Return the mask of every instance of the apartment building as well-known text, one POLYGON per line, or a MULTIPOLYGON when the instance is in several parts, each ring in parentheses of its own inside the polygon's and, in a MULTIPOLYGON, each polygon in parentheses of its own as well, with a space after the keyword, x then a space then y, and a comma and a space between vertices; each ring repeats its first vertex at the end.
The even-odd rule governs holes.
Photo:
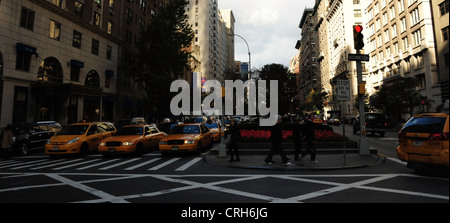
POLYGON ((431 2, 433 22, 434 26, 434 31, 436 48, 436 52, 437 62, 439 69, 439 82, 441 86, 441 92, 442 102, 445 102, 445 100, 449 100, 449 77, 450 63, 449 44, 450 35, 449 24, 450 0, 432 0, 431 2))
POLYGON ((0 6, 0 126, 16 123, 44 120, 53 120, 66 124, 84 120, 115 120, 133 115, 139 115, 136 111, 142 110, 142 90, 127 75, 128 70, 126 65, 133 61, 138 52, 135 46, 141 30, 145 28, 159 7, 165 4, 170 0, 1 0, 0 6))
POLYGON ((318 71, 316 54, 317 50, 316 48, 317 34, 314 30, 314 25, 315 23, 313 15, 313 8, 305 8, 300 22, 299 27, 302 31, 302 38, 297 42, 296 48, 299 49, 299 72, 298 76, 299 88, 299 98, 300 104, 305 104, 309 96, 312 91, 320 91, 321 89, 319 72, 318 71))
POLYGON ((202 77, 208 80, 216 79, 223 83, 226 71, 233 63, 228 63, 229 57, 229 43, 233 43, 231 46, 234 46, 234 41, 233 33, 227 33, 234 31, 234 17, 231 10, 221 12, 226 12, 226 16, 223 17, 218 7, 218 0, 205 0, 201 1, 197 0, 191 0, 186 7, 187 12, 189 17, 189 21, 192 26, 195 33, 195 39, 194 44, 200 47, 201 61, 201 69, 202 77))
POLYGON ((383 85, 395 85, 396 81, 406 77, 412 77, 420 80, 420 85, 418 89, 424 99, 424 103, 419 112, 435 112, 437 107, 442 104, 441 83, 441 78, 439 74, 438 62, 436 57, 435 36, 433 26, 434 23, 430 1, 412 0, 374 0, 367 3, 365 7, 365 25, 369 43, 365 48, 367 53, 370 54, 371 60, 368 66, 369 73, 367 79, 367 89, 370 94, 374 94, 379 87, 383 85))

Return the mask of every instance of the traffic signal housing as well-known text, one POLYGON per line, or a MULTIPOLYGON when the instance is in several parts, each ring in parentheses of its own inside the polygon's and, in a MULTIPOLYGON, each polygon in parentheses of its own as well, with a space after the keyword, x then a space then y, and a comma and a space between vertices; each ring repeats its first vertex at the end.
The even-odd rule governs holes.
POLYGON ((362 34, 363 28, 363 26, 359 25, 355 25, 353 26, 354 42, 354 46, 355 50, 360 50, 364 48, 364 35, 362 34))

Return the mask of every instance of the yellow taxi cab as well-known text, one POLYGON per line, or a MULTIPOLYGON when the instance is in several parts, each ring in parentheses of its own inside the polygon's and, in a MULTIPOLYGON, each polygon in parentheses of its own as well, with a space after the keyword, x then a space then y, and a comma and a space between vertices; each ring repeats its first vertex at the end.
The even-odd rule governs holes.
POLYGON ((109 137, 117 131, 113 124, 106 122, 92 122, 90 123, 79 123, 73 124, 66 126, 59 132, 48 140, 45 146, 45 153, 51 156, 65 154, 78 154, 87 155, 89 152, 96 151, 101 140, 109 137))
POLYGON ((216 142, 221 140, 221 136, 223 135, 222 128, 222 127, 219 123, 215 122, 211 123, 205 123, 205 124, 209 129, 210 131, 213 135, 213 141, 216 142))
POLYGON ((206 148, 211 148, 213 143, 213 135, 209 129, 203 124, 195 123, 193 124, 184 124, 175 126, 171 133, 160 140, 159 145, 159 150, 163 156, 169 153, 184 152, 193 152, 200 153, 206 148))
POLYGON ((426 113, 413 116, 404 126, 398 134, 399 141, 399 145, 397 149, 397 154, 399 159, 407 163, 408 168, 416 169, 420 165, 426 165, 439 166, 449 168, 449 113, 426 113))
POLYGON ((324 121, 320 118, 314 118, 313 121, 313 123, 318 124, 322 124, 323 122, 324 121))
POLYGON ((142 124, 140 125, 133 125, 125 126, 120 129, 110 137, 105 139, 100 142, 98 149, 101 154, 106 157, 115 154, 131 153, 135 153, 142 154, 146 148, 157 148, 160 140, 167 134, 159 131, 155 125, 148 125, 142 124))

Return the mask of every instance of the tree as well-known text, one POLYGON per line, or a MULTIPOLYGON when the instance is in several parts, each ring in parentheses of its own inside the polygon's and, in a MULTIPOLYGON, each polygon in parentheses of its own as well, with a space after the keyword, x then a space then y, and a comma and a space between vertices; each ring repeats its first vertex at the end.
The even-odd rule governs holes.
POLYGON ((172 94, 170 94, 170 85, 176 78, 187 67, 190 56, 189 48, 194 37, 194 33, 185 13, 185 8, 188 3, 188 0, 172 0, 168 5, 161 7, 159 12, 154 15, 146 30, 142 32, 137 44, 139 55, 137 59, 137 63, 133 65, 131 75, 135 82, 142 84, 146 94, 146 105, 156 107, 163 111, 169 111, 169 104, 172 94))
MULTIPOLYGON (((291 106, 294 100, 297 95, 297 91, 296 82, 295 76, 290 73, 288 68, 281 64, 269 64, 264 66, 261 70, 260 74, 260 78, 267 81, 267 84, 269 84, 271 80, 278 80, 279 109, 279 113, 282 114, 291 113, 291 106)), ((267 87, 267 92, 268 96, 271 92, 269 87, 267 87)))
POLYGON ((393 119, 394 123, 398 123, 400 119, 402 114, 407 113, 412 116, 415 108, 419 106, 421 102, 424 98, 416 89, 419 83, 419 80, 415 78, 403 78, 394 84, 390 85, 386 84, 382 86, 376 93, 370 97, 370 103, 372 107, 382 110, 386 114, 390 115, 393 119))
POLYGON ((303 109, 303 111, 308 111, 306 112, 313 111, 317 111, 315 110, 322 111, 323 111, 324 105, 328 98, 328 93, 322 90, 323 91, 316 91, 313 89, 310 93, 310 94, 306 100, 306 104, 305 102, 302 107, 303 109))

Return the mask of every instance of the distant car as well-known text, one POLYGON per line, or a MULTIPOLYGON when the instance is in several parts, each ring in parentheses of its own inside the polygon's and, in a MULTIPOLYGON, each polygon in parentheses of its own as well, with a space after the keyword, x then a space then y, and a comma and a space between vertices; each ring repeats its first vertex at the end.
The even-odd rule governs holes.
POLYGON ((170 134, 160 140, 159 145, 159 150, 162 155, 166 155, 170 153, 189 152, 194 152, 199 154, 206 148, 211 148, 213 144, 213 135, 205 125, 196 123, 194 124, 184 124, 176 126, 170 134))
POLYGON ((79 154, 86 155, 92 151, 97 151, 100 141, 111 136, 111 135, 117 131, 113 124, 106 122, 94 122, 90 123, 79 123, 73 124, 66 126, 59 132, 48 140, 45 146, 45 153, 51 156, 66 154, 79 154))
POLYGON ((314 118, 313 121, 313 123, 318 124, 322 124, 323 122, 324 121, 320 118, 314 118))
POLYGON ((210 131, 213 135, 214 142, 217 142, 221 140, 221 129, 222 129, 220 124, 216 122, 212 122, 214 123, 206 123, 204 124, 208 127, 210 131))
POLYGON ((60 124, 54 121, 44 121, 46 122, 26 123, 20 124, 12 126, 13 138, 13 152, 23 156, 27 155, 30 150, 41 149, 45 148, 45 145, 48 139, 52 137, 55 133, 59 132, 62 128, 60 124))
POLYGON ((335 118, 332 118, 328 120, 327 124, 330 125, 339 126, 341 125, 341 121, 339 119, 335 118))
POLYGON ((448 171, 449 163, 449 113, 426 113, 413 116, 404 126, 398 134, 399 144, 397 151, 398 158, 403 161, 407 162, 407 166, 416 170, 417 164, 421 164, 441 166, 445 167, 448 171))
MULTIPOLYGON (((365 113, 365 123, 366 131, 367 133, 371 133, 372 135, 376 133, 380 134, 381 137, 384 137, 388 124, 388 120, 385 118, 383 114, 375 113, 365 113)), ((353 134, 356 134, 359 130, 360 132, 360 116, 358 115, 354 121, 353 126, 353 134)))
POLYGON ((106 157, 116 154, 133 153, 142 154, 145 149, 152 148, 157 148, 160 140, 167 134, 159 131, 155 125, 130 125, 128 126, 124 126, 110 137, 105 139, 100 142, 98 149, 101 154, 106 157))

